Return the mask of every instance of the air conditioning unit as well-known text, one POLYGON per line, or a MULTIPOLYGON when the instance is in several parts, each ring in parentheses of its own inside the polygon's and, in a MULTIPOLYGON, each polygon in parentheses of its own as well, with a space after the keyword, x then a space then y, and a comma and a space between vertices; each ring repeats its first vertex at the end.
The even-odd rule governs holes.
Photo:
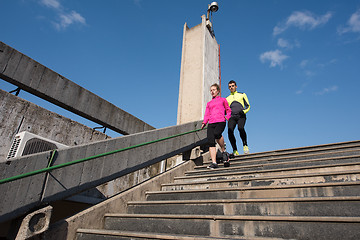
POLYGON ((50 150, 67 148, 68 146, 49 139, 42 137, 26 131, 24 131, 17 134, 16 135, 10 148, 7 158, 8 159, 21 156, 42 152, 50 150))

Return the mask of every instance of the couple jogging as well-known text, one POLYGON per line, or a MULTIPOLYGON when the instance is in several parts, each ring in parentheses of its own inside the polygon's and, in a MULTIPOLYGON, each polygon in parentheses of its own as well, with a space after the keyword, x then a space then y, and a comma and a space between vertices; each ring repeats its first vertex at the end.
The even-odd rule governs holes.
POLYGON ((228 120, 228 136, 233 149, 234 156, 239 155, 236 144, 236 140, 234 134, 234 130, 237 124, 243 144, 243 149, 245 154, 249 153, 249 149, 247 143, 247 136, 244 128, 246 120, 246 114, 250 109, 250 105, 247 97, 245 93, 237 93, 237 86, 235 81, 231 80, 228 84, 229 89, 231 93, 226 99, 219 96, 220 92, 220 88, 218 84, 213 84, 210 88, 210 92, 212 96, 212 100, 207 103, 204 118, 202 125, 202 130, 208 123, 207 134, 207 139, 208 137, 210 155, 212 162, 208 168, 213 169, 218 168, 218 165, 216 161, 216 145, 215 141, 219 144, 223 155, 224 166, 229 166, 229 155, 225 150, 225 145, 222 133, 226 126, 226 120, 228 120))

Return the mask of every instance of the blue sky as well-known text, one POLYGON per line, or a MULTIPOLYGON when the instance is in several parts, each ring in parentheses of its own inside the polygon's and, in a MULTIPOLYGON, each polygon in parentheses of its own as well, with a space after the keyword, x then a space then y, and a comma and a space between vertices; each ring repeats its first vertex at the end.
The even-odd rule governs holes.
MULTIPOLYGON (((359 140, 360 132, 360 93, 360 0, 224 0, 219 2, 219 11, 213 14, 213 25, 216 37, 221 49, 221 62, 222 96, 228 96, 227 82, 233 78, 238 84, 238 90, 247 93, 251 106, 246 125, 250 150, 255 152, 355 140, 359 140)), ((1 22, 0 40, 157 128, 171 126, 176 124, 183 27, 186 22, 190 28, 200 23, 210 1, 200 0, 171 1, 167 0, 77 0, 0 0, 1 22)), ((40 100, 22 91, 19 96, 92 127, 97 125, 40 100)), ((0 88, 9 91, 16 88, 0 79, 0 88)), ((230 152, 226 130, 224 134, 230 152)), ((119 134, 107 131, 113 137, 119 134)))

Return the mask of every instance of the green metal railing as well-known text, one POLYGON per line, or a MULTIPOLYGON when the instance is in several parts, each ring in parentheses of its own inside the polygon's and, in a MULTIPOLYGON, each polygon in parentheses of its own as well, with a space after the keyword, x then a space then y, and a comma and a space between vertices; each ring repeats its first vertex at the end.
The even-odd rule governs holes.
POLYGON ((52 150, 48 166, 45 168, 26 173, 7 178, 3 179, 0 180, 0 184, 2 184, 10 182, 31 176, 39 174, 46 172, 50 172, 51 170, 58 169, 68 166, 84 162, 101 157, 110 155, 116 153, 132 149, 143 146, 162 141, 177 137, 195 132, 201 131, 203 129, 196 129, 190 131, 178 134, 163 138, 143 143, 116 150, 96 155, 80 159, 65 163, 59 164, 60 165, 51 166, 51 164, 55 155, 56 151, 57 150, 52 150))

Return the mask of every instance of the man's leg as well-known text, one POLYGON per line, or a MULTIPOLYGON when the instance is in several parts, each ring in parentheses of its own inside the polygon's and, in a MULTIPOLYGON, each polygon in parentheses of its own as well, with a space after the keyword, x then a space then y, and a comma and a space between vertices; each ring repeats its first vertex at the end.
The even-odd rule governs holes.
POLYGON ((239 118, 237 124, 238 124, 238 128, 240 135, 241 138, 243 143, 243 146, 247 146, 247 136, 246 132, 244 128, 246 122, 246 118, 239 118))
POLYGON ((245 154, 251 153, 249 151, 249 150, 247 142, 247 136, 246 132, 244 128, 246 120, 246 116, 245 118, 240 118, 238 121, 238 128, 240 135, 241 138, 243 143, 243 150, 245 154))
POLYGON ((233 151, 237 151, 236 140, 235 136, 234 135, 234 130, 236 125, 236 121, 235 117, 231 117, 228 122, 228 137, 232 147, 233 151))

